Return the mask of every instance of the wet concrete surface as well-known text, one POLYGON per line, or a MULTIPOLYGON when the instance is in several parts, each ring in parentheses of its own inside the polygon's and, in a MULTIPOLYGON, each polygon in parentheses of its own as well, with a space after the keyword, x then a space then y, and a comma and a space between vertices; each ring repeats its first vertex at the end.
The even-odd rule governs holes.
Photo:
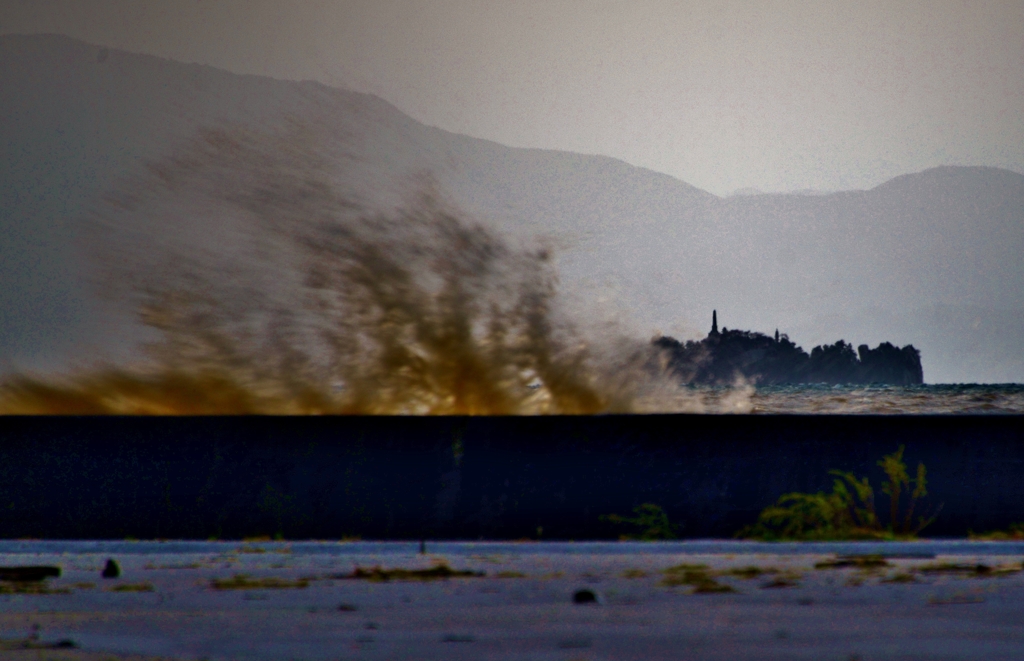
POLYGON ((789 545, 699 542, 667 544, 546 544, 428 543, 425 555, 413 544, 219 542, 185 546, 169 543, 1 542, 0 566, 57 565, 62 576, 33 583, 0 582, 0 658, 92 661, 122 655, 183 659, 497 659, 593 660, 604 659, 1024 659, 1024 548, 1014 543, 789 545), (442 565, 483 575, 441 578, 412 574, 390 579, 345 578, 359 568, 426 570, 442 565), (120 577, 106 580, 100 576, 109 557, 118 561, 120 577), (574 599, 575 593, 591 591, 597 600, 574 599), (75 649, 53 647, 62 641, 73 641, 75 649))

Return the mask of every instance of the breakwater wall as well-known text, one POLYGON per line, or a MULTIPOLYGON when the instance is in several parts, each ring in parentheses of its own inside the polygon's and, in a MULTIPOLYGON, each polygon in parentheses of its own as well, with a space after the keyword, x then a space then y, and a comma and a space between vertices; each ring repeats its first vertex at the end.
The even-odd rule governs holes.
POLYGON ((785 492, 830 490, 829 469, 847 470, 872 479, 879 512, 888 510, 877 460, 903 444, 910 472, 922 461, 927 467, 929 496, 917 511, 943 506, 926 536, 961 536, 1024 522, 1024 417, 1013 416, 785 416, 615 415, 587 417, 123 417, 0 417, 0 537, 86 539, 237 539, 247 536, 280 535, 288 539, 614 539, 631 529, 600 519, 605 514, 629 515, 634 506, 648 502, 661 506, 685 538, 730 537, 785 492))

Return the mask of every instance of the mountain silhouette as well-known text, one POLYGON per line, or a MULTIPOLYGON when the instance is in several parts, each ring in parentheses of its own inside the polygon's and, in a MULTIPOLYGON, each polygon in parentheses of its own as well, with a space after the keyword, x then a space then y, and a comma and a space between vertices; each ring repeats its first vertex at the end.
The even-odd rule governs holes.
MULTIPOLYGON (((128 305, 91 284, 95 267, 81 219, 104 202, 102 196, 149 161, 173 154, 202 127, 242 127, 264 131, 287 121, 306 127, 335 165, 337 189, 368 207, 391 211, 426 181, 468 216, 521 242, 539 241, 552 248, 566 303, 582 317, 605 314, 641 336, 658 328, 684 340, 701 338, 706 309, 727 310, 736 327, 781 329, 805 346, 825 345, 840 336, 919 347, 930 382, 1024 382, 1024 202, 1024 175, 997 168, 948 166, 900 176, 871 190, 815 194, 756 194, 720 198, 663 174, 602 156, 509 147, 423 125, 377 97, 320 85, 244 75, 96 46, 58 35, 0 36, 0 246, 0 356, 8 368, 62 369, 81 356, 129 356, 147 336, 128 305)), ((203 236, 196 219, 182 219, 182 226, 146 227, 145 238, 157 244, 176 234, 203 236)), ((216 230, 227 256, 234 234, 227 222, 216 230)))

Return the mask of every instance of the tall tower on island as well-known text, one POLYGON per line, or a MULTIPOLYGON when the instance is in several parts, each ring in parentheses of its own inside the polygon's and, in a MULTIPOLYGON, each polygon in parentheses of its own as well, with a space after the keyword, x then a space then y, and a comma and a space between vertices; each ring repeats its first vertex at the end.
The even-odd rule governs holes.
POLYGON ((712 327, 708 337, 717 337, 719 334, 717 322, 717 310, 713 310, 713 316, 712 327))

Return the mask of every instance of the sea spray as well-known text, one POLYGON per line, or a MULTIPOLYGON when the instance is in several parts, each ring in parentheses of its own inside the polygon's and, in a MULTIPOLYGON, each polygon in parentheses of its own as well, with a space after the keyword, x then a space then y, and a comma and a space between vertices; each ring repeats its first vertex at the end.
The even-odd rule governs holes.
POLYGON ((516 247, 443 203, 430 181, 419 181, 417 194, 404 207, 387 212, 372 211, 337 190, 339 170, 308 127, 289 121, 273 132, 232 129, 205 130, 171 157, 153 163, 109 193, 88 217, 93 250, 101 267, 100 286, 110 298, 129 301, 156 338, 146 346, 147 360, 128 366, 104 366, 57 377, 16 375, 2 384, 0 411, 11 413, 244 414, 503 414, 632 412, 647 408, 638 402, 671 388, 649 369, 651 349, 642 341, 586 337, 559 311, 555 274, 548 249, 516 247))

